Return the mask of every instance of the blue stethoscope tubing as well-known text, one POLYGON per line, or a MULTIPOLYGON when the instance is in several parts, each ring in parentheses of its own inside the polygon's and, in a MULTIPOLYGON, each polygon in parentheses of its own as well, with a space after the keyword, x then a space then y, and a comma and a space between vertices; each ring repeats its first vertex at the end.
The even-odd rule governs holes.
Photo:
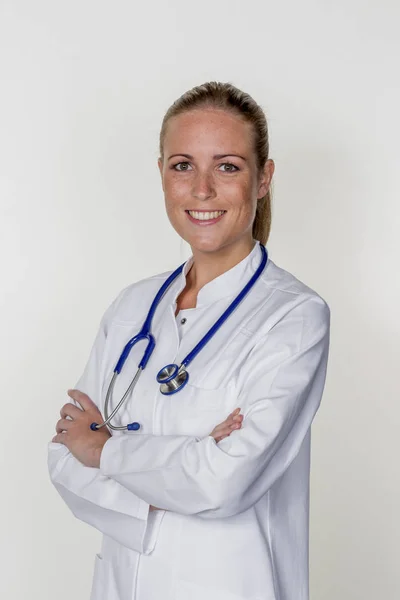
MULTIPOLYGON (((130 339, 125 346, 115 367, 112 378, 107 391, 104 408, 105 421, 101 424, 93 423, 89 426, 94 432, 106 425, 115 430, 140 430, 140 424, 135 422, 122 426, 115 426, 111 424, 111 420, 122 406, 130 392, 134 388, 141 373, 147 364, 155 347, 155 339, 151 331, 152 320, 159 303, 170 286, 182 271, 185 261, 168 277, 159 290, 152 303, 147 316, 139 333, 130 339), (120 401, 109 416, 108 407, 117 376, 119 375, 131 350, 137 342, 147 339, 148 343, 135 375, 120 401)), ((182 361, 180 365, 168 364, 159 371, 156 378, 160 386, 161 393, 165 395, 171 395, 181 390, 186 384, 190 376, 186 369, 204 347, 232 313, 247 294, 261 275, 268 261, 268 253, 264 245, 258 242, 262 255, 259 267, 245 286, 224 312, 198 343, 182 361)))

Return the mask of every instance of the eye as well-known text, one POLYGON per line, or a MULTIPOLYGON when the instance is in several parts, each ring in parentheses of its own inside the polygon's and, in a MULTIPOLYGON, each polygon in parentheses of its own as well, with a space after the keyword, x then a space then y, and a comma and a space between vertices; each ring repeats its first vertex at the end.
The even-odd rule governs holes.
MULTIPOLYGON (((171 166, 171 169, 182 172, 185 171, 189 171, 188 167, 191 164, 187 161, 182 161, 177 163, 176 163, 171 166), (185 167, 186 168, 182 168, 182 165, 185 167)), ((230 173, 232 173, 240 170, 237 166, 232 163, 228 162, 226 162, 219 165, 224 167, 228 167, 228 170, 224 169, 223 172, 230 173)))
POLYGON ((188 165, 190 164, 186 161, 184 161, 177 163, 173 164, 171 168, 178 171, 187 171, 188 169, 179 169, 175 168, 178 167, 180 165, 188 165))
POLYGON ((227 162, 226 163, 222 163, 221 166, 224 166, 233 167, 233 169, 224 170, 224 172, 231 173, 232 173, 239 170, 239 168, 235 165, 231 163, 227 162))

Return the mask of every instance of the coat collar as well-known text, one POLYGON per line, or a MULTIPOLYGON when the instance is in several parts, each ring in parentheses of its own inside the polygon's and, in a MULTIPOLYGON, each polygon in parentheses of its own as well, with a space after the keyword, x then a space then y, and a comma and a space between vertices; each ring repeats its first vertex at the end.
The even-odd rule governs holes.
MULTIPOLYGON (((248 255, 234 266, 204 285, 198 292, 196 308, 206 306, 220 299, 228 296, 235 295, 243 288, 260 265, 261 258, 260 243, 257 241, 248 255)), ((185 263, 181 273, 177 279, 177 283, 175 289, 174 302, 176 302, 179 295, 186 285, 186 276, 193 263, 193 254, 185 263)))

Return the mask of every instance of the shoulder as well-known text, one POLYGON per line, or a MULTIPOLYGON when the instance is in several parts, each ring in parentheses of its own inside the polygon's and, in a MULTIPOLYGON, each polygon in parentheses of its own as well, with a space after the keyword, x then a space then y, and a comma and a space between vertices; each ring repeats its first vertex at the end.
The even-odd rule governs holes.
POLYGON ((273 289, 287 295, 300 295, 305 294, 314 295, 321 297, 315 290, 299 279, 295 275, 281 267, 269 257, 268 259, 268 264, 261 277, 264 285, 270 289, 273 289))
POLYGON ((279 266, 272 260, 268 258, 267 266, 260 278, 260 284, 257 291, 258 299, 258 309, 246 327, 254 336, 255 340, 260 339, 272 333, 287 332, 291 338, 300 340, 308 330, 309 333, 322 332, 324 336, 329 332, 330 324, 330 308, 326 299, 314 289, 298 278, 292 273, 279 266))

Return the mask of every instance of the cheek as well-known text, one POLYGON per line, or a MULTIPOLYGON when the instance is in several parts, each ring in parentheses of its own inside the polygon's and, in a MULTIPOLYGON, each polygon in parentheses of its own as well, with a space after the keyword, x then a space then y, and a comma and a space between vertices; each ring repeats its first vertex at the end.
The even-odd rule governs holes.
POLYGON ((164 192, 166 205, 172 208, 173 207, 182 203, 183 200, 187 199, 188 187, 187 183, 181 179, 179 181, 172 177, 169 177, 164 182, 164 192))
POLYGON ((170 190, 165 190, 164 195, 165 208, 167 216, 169 220, 173 226, 178 225, 186 216, 184 212, 185 202, 187 202, 187 194, 182 195, 180 191, 175 191, 168 189, 170 190))
POLYGON ((251 178, 247 176, 243 176, 230 182, 230 184, 225 187, 226 192, 232 199, 236 204, 240 206, 244 204, 251 204, 251 200, 254 194, 253 186, 251 178))
POLYGON ((253 197, 252 192, 250 186, 241 184, 236 187, 234 191, 232 188, 230 197, 232 203, 232 207, 236 209, 242 219, 250 218, 255 211, 256 207, 256 201, 253 197))

